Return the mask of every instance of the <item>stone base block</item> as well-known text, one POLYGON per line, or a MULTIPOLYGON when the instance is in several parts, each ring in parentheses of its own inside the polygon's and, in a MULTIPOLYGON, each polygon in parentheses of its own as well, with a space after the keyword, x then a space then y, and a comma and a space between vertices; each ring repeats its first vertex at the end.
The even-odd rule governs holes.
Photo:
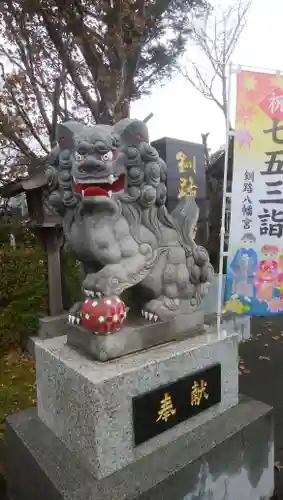
MULTIPOLYGON (((221 315, 221 330, 225 336, 230 334, 237 333, 239 342, 244 341, 250 339, 251 335, 250 321, 250 317, 246 316, 242 316, 232 313, 228 312, 221 315)), ((204 319, 205 325, 215 327, 217 323, 217 313, 211 314, 205 314, 204 319)))
POLYGON ((10 417, 7 422, 5 438, 8 452, 6 473, 9 499, 16 500, 180 500, 267 500, 273 495, 274 483, 274 451, 272 410, 265 404, 243 398, 239 404, 194 430, 188 432, 174 441, 110 476, 101 480, 96 480, 82 465, 76 456, 66 448, 42 422, 33 409, 10 417))
MULTIPOLYGON (((62 314, 57 316, 45 316, 39 319, 39 326, 37 336, 43 340, 49 338, 58 337, 56 336, 66 335, 66 328, 68 324, 68 314, 62 314)), ((28 337, 27 342, 25 346, 30 355, 33 359, 35 357, 34 346, 34 337, 28 337)))
POLYGON ((68 314, 63 314, 58 316, 48 316, 40 318, 39 325, 38 336, 43 340, 47 338, 51 338, 59 336, 66 333, 66 326, 68 322, 68 314))
MULTIPOLYGON (((239 341, 245 340, 249 339, 251 334, 250 329, 250 324, 251 318, 248 316, 241 316, 236 314, 225 312, 222 316, 222 328, 226 330, 228 333, 233 332, 237 332, 239 337, 239 341)), ((205 317, 205 323, 212 321, 216 323, 216 313, 218 306, 217 302, 218 300, 219 275, 215 275, 212 281, 208 294, 204 298, 202 303, 202 307, 204 311, 205 317), (208 317, 213 318, 208 320, 208 317)), ((226 278, 224 274, 222 281, 222 305, 224 302, 224 293, 226 278)))
MULTIPOLYGON (((37 402, 38 416, 70 450, 77 454, 80 461, 98 478, 107 476, 163 446, 218 415, 238 403, 238 363, 237 334, 220 340, 215 333, 205 334, 179 342, 174 342, 113 361, 102 363, 88 359, 66 343, 66 337, 35 341, 37 380, 37 402), (133 398, 174 382, 186 376, 208 368, 219 363, 221 364, 221 402, 166 431, 138 446, 134 446, 133 411, 133 398)), ((188 401, 190 396, 188 387, 188 401)))
POLYGON ((67 336, 68 343, 72 346, 81 350, 87 355, 96 360, 102 361, 106 361, 154 347, 170 342, 183 340, 189 337, 195 336, 204 332, 204 312, 201 310, 187 315, 180 315, 169 321, 153 323, 140 318, 140 323, 136 321, 133 326, 129 325, 112 335, 95 335, 88 330, 79 326, 68 325, 67 336))

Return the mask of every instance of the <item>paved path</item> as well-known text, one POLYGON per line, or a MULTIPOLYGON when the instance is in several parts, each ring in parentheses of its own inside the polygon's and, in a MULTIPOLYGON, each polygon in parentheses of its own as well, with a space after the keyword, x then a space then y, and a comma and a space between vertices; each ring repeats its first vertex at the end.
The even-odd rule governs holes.
POLYGON ((251 340, 240 345, 240 355, 242 363, 240 361, 240 372, 242 372, 239 378, 240 386, 240 392, 253 398, 264 402, 274 407, 275 425, 275 461, 278 463, 275 471, 275 491, 277 500, 283 499, 283 316, 271 319, 265 318, 252 318, 252 333, 251 340))

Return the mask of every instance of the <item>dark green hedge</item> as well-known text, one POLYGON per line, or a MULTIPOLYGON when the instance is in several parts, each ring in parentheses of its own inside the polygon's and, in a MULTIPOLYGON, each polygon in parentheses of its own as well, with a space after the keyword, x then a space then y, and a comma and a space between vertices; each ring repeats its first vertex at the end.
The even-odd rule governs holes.
MULTIPOLYGON (((24 343, 28 336, 37 334, 39 316, 48 314, 48 278, 46 254, 39 245, 35 236, 20 220, 1 218, 0 223, 0 351, 15 343, 24 343), (9 243, 9 233, 14 234, 16 241, 15 249, 9 243)), ((70 251, 62 251, 62 275, 64 279, 63 296, 64 307, 68 309, 80 296, 80 277, 79 268, 75 259, 70 251)))
POLYGON ((35 335, 38 327, 38 319, 40 314, 46 314, 48 306, 48 291, 47 266, 44 252, 38 247, 33 248, 21 246, 12 249, 11 246, 6 244, 0 248, 0 346, 1 350, 12 343, 24 342, 28 335, 35 335))
POLYGON ((14 234, 17 244, 17 246, 22 245, 32 247, 37 244, 37 240, 34 234, 31 232, 26 223, 26 221, 19 217, 15 216, 5 217, 0 217, 0 247, 10 243, 10 234, 14 234))

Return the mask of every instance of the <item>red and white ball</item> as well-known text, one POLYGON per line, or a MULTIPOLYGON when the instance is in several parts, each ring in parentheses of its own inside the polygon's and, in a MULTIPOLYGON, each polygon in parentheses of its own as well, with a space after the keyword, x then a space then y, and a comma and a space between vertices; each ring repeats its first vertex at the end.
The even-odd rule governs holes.
POLYGON ((112 334, 120 330, 125 320, 127 315, 125 303, 118 297, 104 297, 100 298, 89 298, 82 304, 81 311, 81 325, 92 332, 97 335, 105 335, 112 334))

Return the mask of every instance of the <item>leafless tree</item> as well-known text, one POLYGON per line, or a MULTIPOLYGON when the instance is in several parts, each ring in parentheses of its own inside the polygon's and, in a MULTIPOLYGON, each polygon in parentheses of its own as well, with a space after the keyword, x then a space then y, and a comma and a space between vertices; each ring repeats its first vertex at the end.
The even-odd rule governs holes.
POLYGON ((219 4, 208 11, 204 19, 192 19, 191 25, 193 42, 198 50, 200 61, 188 60, 185 64, 181 66, 181 71, 183 75, 190 83, 198 91, 207 99, 213 101, 224 114, 225 122, 227 122, 228 116, 227 87, 227 69, 234 51, 247 21, 247 16, 252 0, 233 0, 227 4, 219 4))

